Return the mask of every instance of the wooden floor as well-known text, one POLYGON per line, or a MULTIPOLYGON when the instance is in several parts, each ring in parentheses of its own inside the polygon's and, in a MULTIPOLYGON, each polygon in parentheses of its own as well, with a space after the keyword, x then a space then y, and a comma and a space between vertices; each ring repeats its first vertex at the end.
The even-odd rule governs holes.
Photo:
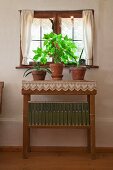
POLYGON ((20 152, 0 152, 0 170, 113 170, 113 153, 111 154, 106 154, 108 153, 103 154, 99 154, 99 152, 96 156, 96 160, 91 160, 90 155, 89 153, 79 153, 79 154, 74 152, 74 153, 67 152, 63 153, 64 152, 57 153, 53 152, 45 153, 47 152, 31 153, 28 159, 23 159, 22 157, 22 153, 20 152))

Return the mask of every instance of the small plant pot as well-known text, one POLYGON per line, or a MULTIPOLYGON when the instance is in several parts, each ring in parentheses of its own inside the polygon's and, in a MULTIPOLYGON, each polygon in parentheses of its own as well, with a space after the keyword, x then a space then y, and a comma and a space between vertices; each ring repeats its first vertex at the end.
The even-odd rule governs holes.
POLYGON ((53 80, 62 80, 63 74, 62 76, 63 70, 63 64, 61 63, 54 63, 50 64, 50 67, 52 74, 51 76, 53 80))
POLYGON ((35 81, 40 80, 44 80, 46 75, 46 71, 32 71, 33 80, 35 81))
POLYGON ((72 75, 72 79, 75 80, 84 80, 85 73, 86 71, 86 67, 74 67, 70 69, 72 75))

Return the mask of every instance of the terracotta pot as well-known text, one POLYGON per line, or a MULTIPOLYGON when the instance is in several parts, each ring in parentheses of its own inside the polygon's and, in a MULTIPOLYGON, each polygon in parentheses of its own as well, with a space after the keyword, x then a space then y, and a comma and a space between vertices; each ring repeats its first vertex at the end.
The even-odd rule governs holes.
POLYGON ((51 77, 53 78, 51 79, 57 80, 61 80, 63 76, 62 74, 63 72, 63 64, 61 63, 52 63, 51 65, 50 63, 50 68, 52 73, 51 77))
POLYGON ((46 71, 32 71, 33 80, 35 81, 40 80, 44 80, 46 75, 46 71))
POLYGON ((86 67, 73 67, 72 69, 71 67, 72 79, 75 80, 84 80, 85 73, 86 71, 86 67))

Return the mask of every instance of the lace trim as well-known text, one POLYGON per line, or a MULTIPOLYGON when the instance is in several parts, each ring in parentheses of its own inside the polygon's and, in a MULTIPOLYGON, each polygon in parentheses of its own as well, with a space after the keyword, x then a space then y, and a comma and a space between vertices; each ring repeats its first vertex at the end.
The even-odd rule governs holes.
POLYGON ((22 89, 27 90, 31 90, 33 91, 37 89, 38 91, 45 90, 45 91, 50 90, 52 91, 57 90, 57 91, 64 90, 64 91, 71 90, 69 91, 77 90, 77 91, 81 90, 85 91, 87 90, 91 91, 96 90, 96 82, 94 81, 48 81, 44 80, 46 81, 22 81, 22 89))

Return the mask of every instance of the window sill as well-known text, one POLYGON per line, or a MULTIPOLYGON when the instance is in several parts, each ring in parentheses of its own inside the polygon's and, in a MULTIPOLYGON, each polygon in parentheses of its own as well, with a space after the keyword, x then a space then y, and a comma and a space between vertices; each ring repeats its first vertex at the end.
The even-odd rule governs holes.
MULTIPOLYGON (((22 66, 17 66, 16 69, 23 69, 32 68, 33 66, 28 65, 24 65, 22 66)), ((91 68, 96 69, 98 69, 100 67, 96 65, 90 65, 92 66, 86 65, 87 70, 88 69, 93 69, 91 68)), ((71 67, 73 66, 71 66, 64 66, 68 68, 71 67)))
POLYGON ((96 65, 88 66, 90 65, 85 66, 89 69, 92 68, 96 69, 100 67, 96 65))
POLYGON ((25 65, 21 66, 17 66, 14 68, 18 69, 21 69, 32 68, 33 66, 28 65, 25 65))

